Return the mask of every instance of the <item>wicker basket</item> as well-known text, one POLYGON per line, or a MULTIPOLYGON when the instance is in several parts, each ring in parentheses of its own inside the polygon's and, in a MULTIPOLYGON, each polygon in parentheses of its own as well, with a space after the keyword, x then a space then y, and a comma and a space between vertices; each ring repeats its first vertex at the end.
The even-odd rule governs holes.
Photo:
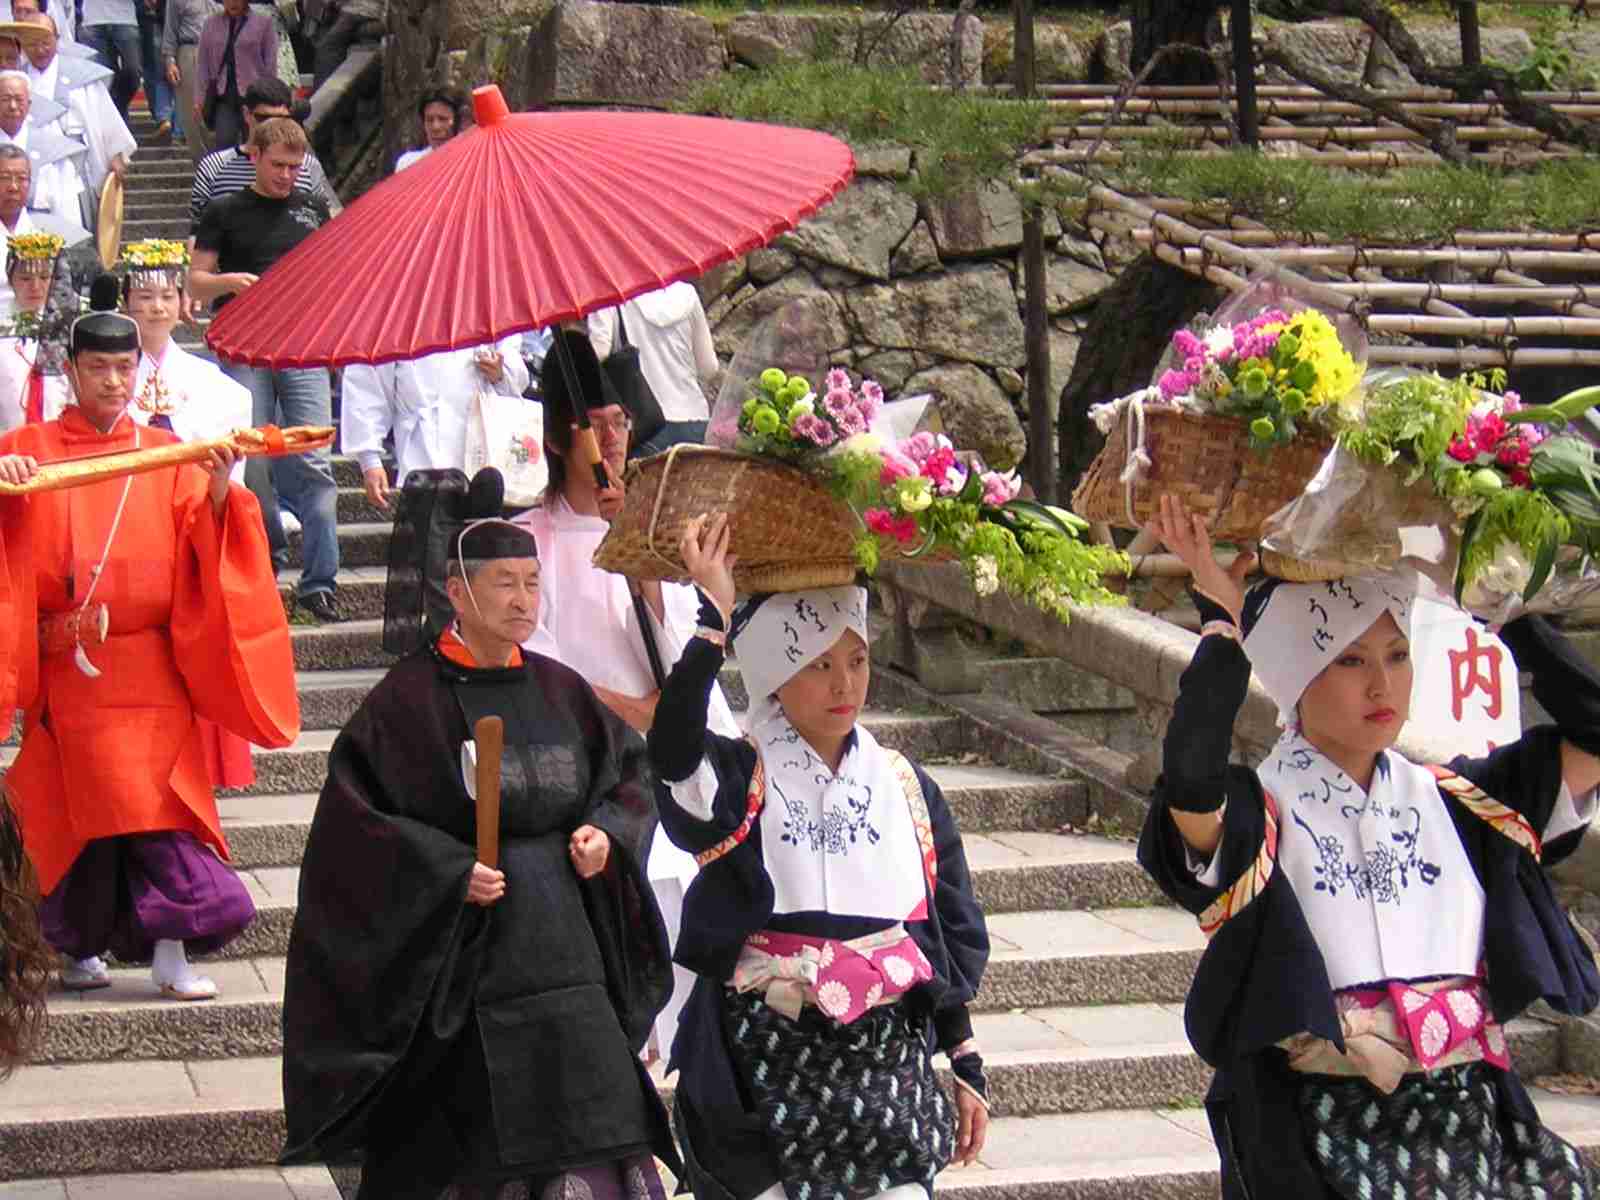
POLYGON ((702 513, 727 512, 731 523, 730 554, 738 556, 733 576, 742 593, 798 590, 851 584, 857 573, 854 545, 861 524, 847 506, 832 496, 819 481, 799 469, 761 458, 710 447, 678 444, 663 453, 630 464, 625 478, 626 501, 594 555, 595 566, 633 578, 687 581, 689 576, 677 548, 690 521, 702 513))
POLYGON ((1352 572, 1345 564, 1331 560, 1298 558, 1268 549, 1263 548, 1261 552, 1261 570, 1269 576, 1291 582, 1322 582, 1340 579, 1352 572))
POLYGON ((1254 541, 1266 519, 1302 492, 1332 447, 1331 440, 1306 436, 1264 453, 1251 448, 1246 424, 1236 419, 1153 405, 1142 408, 1143 448, 1152 464, 1129 484, 1123 481, 1124 470, 1140 443, 1140 421, 1133 408, 1126 408, 1073 495, 1073 510, 1085 519, 1137 530, 1156 515, 1161 494, 1171 494, 1209 521, 1216 541, 1254 541))

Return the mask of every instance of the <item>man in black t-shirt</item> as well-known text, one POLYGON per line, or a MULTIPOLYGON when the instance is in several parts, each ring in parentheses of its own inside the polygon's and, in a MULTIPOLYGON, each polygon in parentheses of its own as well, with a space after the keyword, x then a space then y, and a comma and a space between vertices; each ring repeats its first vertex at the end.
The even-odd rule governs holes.
MULTIPOLYGON (((302 127, 290 118, 274 118, 255 125, 249 142, 255 158, 255 181, 250 188, 214 200, 202 215, 196 233, 189 285, 197 301, 215 300, 219 307, 254 284, 272 266, 330 218, 323 199, 295 187, 309 145, 302 127)), ((296 595, 300 606, 320 621, 338 620, 334 597, 339 560, 336 521, 336 489, 326 450, 309 454, 250 460, 245 479, 259 498, 273 553, 286 555, 287 547, 278 506, 279 498, 299 519, 304 532, 302 572, 296 595)), ((222 370, 253 393, 255 425, 332 425, 332 409, 329 373, 323 368, 273 370, 223 360, 222 370)))

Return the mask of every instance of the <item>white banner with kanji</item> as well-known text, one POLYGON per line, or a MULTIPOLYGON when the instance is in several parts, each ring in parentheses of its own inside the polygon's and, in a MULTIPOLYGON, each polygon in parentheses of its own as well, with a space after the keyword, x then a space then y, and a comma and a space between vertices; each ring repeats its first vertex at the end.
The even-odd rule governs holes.
POLYGON ((1475 619, 1451 605, 1420 597, 1413 604, 1410 638, 1414 677, 1410 716, 1404 741, 1413 756, 1443 762, 1457 755, 1481 756, 1522 736, 1517 664, 1502 642, 1475 619))

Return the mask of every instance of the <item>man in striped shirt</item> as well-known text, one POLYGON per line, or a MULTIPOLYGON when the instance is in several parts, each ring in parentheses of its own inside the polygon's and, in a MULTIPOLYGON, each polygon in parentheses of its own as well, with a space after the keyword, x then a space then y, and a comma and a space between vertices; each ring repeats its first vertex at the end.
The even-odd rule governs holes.
MULTIPOLYGON (((215 200, 251 187, 255 180, 255 165, 246 148, 251 131, 257 122, 271 118, 291 116, 291 92, 282 81, 274 77, 264 77, 252 83, 244 94, 245 142, 241 146, 221 148, 204 157, 195 171, 190 200, 191 248, 194 233, 207 206, 215 200)), ((295 188, 315 194, 326 203, 331 213, 337 214, 342 207, 314 153, 307 152, 295 188)))

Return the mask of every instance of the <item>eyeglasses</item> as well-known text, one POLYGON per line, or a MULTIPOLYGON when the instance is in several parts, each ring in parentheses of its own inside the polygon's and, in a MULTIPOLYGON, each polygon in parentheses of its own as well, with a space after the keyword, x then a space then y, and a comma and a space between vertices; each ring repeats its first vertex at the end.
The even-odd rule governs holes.
POLYGON ((591 416, 590 423, 595 432, 607 432, 615 436, 622 436, 631 430, 632 424, 631 416, 627 414, 620 414, 615 416, 602 418, 591 416))

